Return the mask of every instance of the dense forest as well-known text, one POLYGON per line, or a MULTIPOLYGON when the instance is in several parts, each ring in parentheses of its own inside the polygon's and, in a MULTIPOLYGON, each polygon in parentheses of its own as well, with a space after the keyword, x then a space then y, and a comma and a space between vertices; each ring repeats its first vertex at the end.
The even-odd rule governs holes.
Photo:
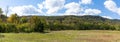
POLYGON ((0 32, 3 33, 16 32, 14 33, 24 32, 28 32, 26 33, 33 32, 48 32, 52 31, 65 30, 120 30, 120 20, 114 19, 110 19, 104 18, 100 16, 93 16, 89 15, 81 16, 76 16, 72 15, 66 16, 18 16, 17 13, 12 14, 10 17, 8 17, 5 15, 3 15, 3 12, 1 8, 0 9, 0 32))

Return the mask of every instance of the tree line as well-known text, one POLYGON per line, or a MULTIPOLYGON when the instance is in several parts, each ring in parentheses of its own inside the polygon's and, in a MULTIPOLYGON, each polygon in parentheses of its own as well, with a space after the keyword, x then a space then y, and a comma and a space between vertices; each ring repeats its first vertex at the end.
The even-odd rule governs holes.
POLYGON ((112 20, 100 17, 101 16, 88 16, 90 15, 84 16, 71 16, 73 15, 69 16, 71 15, 67 16, 18 16, 17 13, 12 14, 10 17, 8 17, 4 15, 3 16, 3 12, 1 8, 0 9, 0 32, 4 33, 15 32, 15 33, 24 32, 30 33, 31 32, 43 32, 41 33, 47 32, 61 30, 120 30, 120 20, 112 20))

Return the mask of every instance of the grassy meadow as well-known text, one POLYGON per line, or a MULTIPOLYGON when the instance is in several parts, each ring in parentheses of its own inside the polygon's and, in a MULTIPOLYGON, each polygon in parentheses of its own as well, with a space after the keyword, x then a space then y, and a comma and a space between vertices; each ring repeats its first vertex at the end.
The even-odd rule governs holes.
POLYGON ((77 31, 73 30, 67 30, 65 31, 53 31, 49 33, 43 33, 45 34, 41 33, 2 33, 0 34, 5 36, 1 37, 0 38, 0 42, 120 42, 120 31, 111 31, 97 30, 81 30, 79 31, 75 30, 77 31))

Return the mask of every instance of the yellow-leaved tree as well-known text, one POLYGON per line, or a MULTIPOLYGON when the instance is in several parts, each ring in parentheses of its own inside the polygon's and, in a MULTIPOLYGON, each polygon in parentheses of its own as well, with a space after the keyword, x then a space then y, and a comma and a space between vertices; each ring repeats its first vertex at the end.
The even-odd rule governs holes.
POLYGON ((15 23, 15 24, 19 23, 19 18, 17 14, 15 14, 17 13, 13 14, 6 20, 10 23, 15 23))

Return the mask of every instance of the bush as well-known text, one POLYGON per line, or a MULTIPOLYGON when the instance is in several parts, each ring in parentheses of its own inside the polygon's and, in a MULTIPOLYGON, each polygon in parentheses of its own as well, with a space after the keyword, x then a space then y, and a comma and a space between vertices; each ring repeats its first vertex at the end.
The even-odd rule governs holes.
POLYGON ((23 23, 25 24, 18 25, 17 28, 18 32, 28 32, 26 33, 31 32, 34 30, 31 28, 30 29, 30 24, 28 23, 23 23))
POLYGON ((16 32, 16 25, 14 24, 8 23, 4 24, 6 23, 1 23, 0 26, 0 32, 8 32, 6 33, 11 32, 16 32))
POLYGON ((0 24, 0 32, 5 32, 5 28, 3 28, 3 24, 0 24))

